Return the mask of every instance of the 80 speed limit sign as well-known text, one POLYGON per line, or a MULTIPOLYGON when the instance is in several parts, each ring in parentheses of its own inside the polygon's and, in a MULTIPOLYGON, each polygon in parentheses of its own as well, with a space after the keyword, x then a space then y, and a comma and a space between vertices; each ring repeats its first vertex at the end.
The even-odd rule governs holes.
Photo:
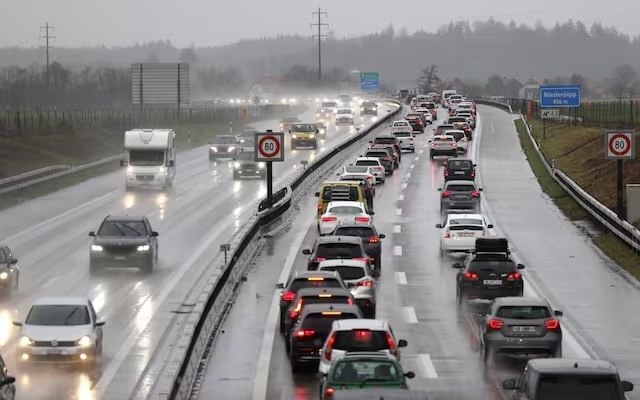
POLYGON ((635 131, 631 130, 613 130, 611 131, 606 131, 605 138, 605 158, 610 159, 631 159, 635 158, 635 131))
POLYGON ((274 161, 279 162, 284 161, 284 132, 259 132, 255 134, 255 161, 258 162, 274 161))

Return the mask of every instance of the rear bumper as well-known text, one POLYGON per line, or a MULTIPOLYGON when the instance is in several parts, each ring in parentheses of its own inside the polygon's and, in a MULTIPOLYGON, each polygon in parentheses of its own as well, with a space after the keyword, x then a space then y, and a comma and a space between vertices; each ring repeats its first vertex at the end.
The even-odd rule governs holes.
POLYGON ((457 153, 457 148, 443 149, 436 149, 432 148, 431 150, 430 148, 430 154, 434 156, 441 155, 456 155, 457 153))
POLYGON ((485 339, 485 344, 491 347, 497 353, 503 355, 517 357, 521 357, 552 354, 558 349, 562 341, 562 334, 552 332, 548 332, 544 337, 506 337, 500 332, 493 332, 486 335, 485 339))
POLYGON ((235 170, 234 171, 234 175, 237 177, 262 177, 266 176, 266 172, 263 170, 247 170, 237 169, 235 170))
POLYGON ((461 238, 445 238, 441 239, 441 247, 444 251, 455 252, 462 252, 475 249, 475 245, 476 237, 465 237, 461 238))
POLYGON ((461 294, 469 300, 476 299, 492 300, 499 297, 517 297, 522 296, 523 287, 514 287, 506 288, 502 287, 496 288, 490 288, 462 287, 461 290, 461 294))
POLYGON ((441 201, 441 210, 445 211, 446 210, 480 210, 480 201, 459 200, 461 201, 441 201))

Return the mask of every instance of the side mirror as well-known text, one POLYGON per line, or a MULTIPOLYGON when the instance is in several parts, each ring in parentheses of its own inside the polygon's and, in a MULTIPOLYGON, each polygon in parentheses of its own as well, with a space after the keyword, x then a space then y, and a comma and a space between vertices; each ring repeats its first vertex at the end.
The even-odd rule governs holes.
POLYGON ((101 327, 105 325, 107 323, 104 321, 98 321, 93 325, 96 327, 101 327))
POLYGON ((0 387, 11 384, 15 383, 16 380, 15 377, 11 376, 7 376, 1 383, 0 381, 0 387))
POLYGON ((292 133, 292 130, 288 130, 288 133, 292 133))
POLYGON ((375 212, 373 211, 368 211, 368 214, 371 215, 375 215, 375 212))
POLYGON ((516 385, 516 380, 514 379, 507 379, 502 382, 502 386, 504 390, 515 390, 517 386, 516 385))
POLYGON ((96 236, 94 231, 90 231, 88 235, 88 236, 93 237, 95 237, 96 236))
POLYGON ((463 268, 462 267, 462 264, 458 262, 457 262, 453 264, 452 263, 452 268, 459 269, 463 268))
POLYGON ((478 188, 478 191, 483 191, 483 188, 478 188))
POLYGON ((621 381, 621 387, 624 392, 626 392, 633 391, 634 387, 635 386, 631 383, 627 381, 621 381))
POLYGON ((277 283, 275 287, 277 289, 283 289, 284 287, 284 283, 277 283))
POLYGON ((494 228, 494 225, 493 224, 489 224, 488 223, 487 228, 492 229, 490 228, 494 228))
POLYGON ((443 189, 444 188, 438 188, 437 191, 441 192, 443 189))
POLYGON ((441 228, 440 229, 444 226, 442 224, 438 223, 439 224, 435 224, 436 229, 437 228, 441 228))
POLYGON ((22 327, 23 326, 22 322, 17 321, 13 321, 13 325, 16 326, 22 327))
POLYGON ((384 234, 379 234, 378 237, 379 239, 383 239, 387 236, 384 234))
POLYGON ((123 167, 127 166, 128 165, 128 161, 126 160, 120 160, 120 166, 123 167))
POLYGON ((517 270, 518 269, 520 270, 525 269, 525 265, 521 264, 518 264, 517 266, 517 270))
POLYGON ((319 197, 320 195, 320 193, 319 192, 315 192, 315 197, 319 197))
POLYGON ((9 263, 13 265, 17 264, 18 263, 18 259, 17 258, 14 258, 10 259, 9 263))
POLYGON ((151 236, 154 237, 158 237, 159 235, 159 233, 155 231, 152 231, 151 236))
POLYGON ((558 310, 555 310, 554 313, 555 316, 558 317, 563 317, 563 315, 564 315, 562 311, 558 310))
POLYGON ((302 254, 309 255, 311 255, 311 249, 303 249, 302 252, 302 254))
POLYGON ((315 129, 317 130, 314 132, 319 133, 320 133, 319 129, 315 129))
POLYGON ((400 339, 398 342, 397 346, 400 348, 406 347, 408 346, 408 342, 404 339, 400 339))
POLYGON ((170 160, 168 161, 166 166, 169 167, 175 167, 175 162, 174 160, 170 160))
POLYGON ((413 371, 409 371, 403 375, 405 376, 405 377, 409 379, 411 379, 415 378, 415 373, 413 371))

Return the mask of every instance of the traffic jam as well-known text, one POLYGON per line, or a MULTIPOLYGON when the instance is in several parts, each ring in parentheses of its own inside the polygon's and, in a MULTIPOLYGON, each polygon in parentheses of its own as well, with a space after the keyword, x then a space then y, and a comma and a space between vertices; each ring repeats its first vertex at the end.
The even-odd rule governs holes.
MULTIPOLYGON (((621 379, 613 365, 603 360, 575 360, 563 357, 562 311, 555 309, 547 299, 525 296, 525 266, 516 259, 507 239, 496 235, 494 227, 482 210, 483 189, 477 182, 477 166, 471 151, 478 120, 477 104, 452 90, 446 90, 441 94, 431 93, 406 100, 403 118, 391 121, 383 133, 373 137, 364 151, 338 170, 335 177, 321 183, 314 194, 317 199, 314 242, 301 250, 306 258, 306 267, 293 272, 286 281, 280 283, 279 330, 293 375, 317 378, 318 399, 428 399, 427 391, 413 389, 411 382, 417 374, 408 368, 402 355, 410 352, 411 344, 396 332, 388 320, 377 318, 380 282, 394 277, 385 273, 391 266, 383 265, 382 244, 386 236, 376 228, 374 197, 395 174, 403 160, 418 151, 416 136, 424 134, 429 161, 443 164, 443 173, 436 188, 441 203, 428 205, 440 211, 440 222, 435 227, 440 233, 439 243, 426 244, 439 247, 441 264, 455 269, 455 311, 468 324, 485 370, 490 370, 500 359, 522 360, 512 375, 520 378, 495 381, 502 398, 558 400, 563 399, 624 399, 624 393, 633 389, 633 385, 621 379)), ((316 118, 339 118, 340 100, 322 103, 316 118)), ((372 112, 372 102, 361 102, 361 116, 372 112)))

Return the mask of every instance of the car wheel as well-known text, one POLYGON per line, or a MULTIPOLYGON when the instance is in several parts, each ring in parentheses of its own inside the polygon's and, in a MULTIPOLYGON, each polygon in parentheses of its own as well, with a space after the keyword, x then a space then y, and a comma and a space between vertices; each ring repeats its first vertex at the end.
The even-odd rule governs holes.
POLYGON ((284 319, 282 313, 281 314, 279 320, 279 330, 281 334, 284 334, 285 330, 284 319))
POLYGON ((431 151, 429 154, 430 159, 433 159, 434 157, 434 155, 431 151))
POLYGON ((457 300, 457 304, 459 308, 460 307, 464 304, 465 295, 463 291, 458 288, 456 291, 457 300))
POLYGON ((485 343, 482 349, 483 351, 483 361, 486 365, 487 364, 491 363, 493 360, 493 351, 490 345, 485 342, 485 343))
POLYGON ((94 263, 90 263, 89 268, 90 274, 97 274, 100 270, 100 268, 96 265, 94 263))

